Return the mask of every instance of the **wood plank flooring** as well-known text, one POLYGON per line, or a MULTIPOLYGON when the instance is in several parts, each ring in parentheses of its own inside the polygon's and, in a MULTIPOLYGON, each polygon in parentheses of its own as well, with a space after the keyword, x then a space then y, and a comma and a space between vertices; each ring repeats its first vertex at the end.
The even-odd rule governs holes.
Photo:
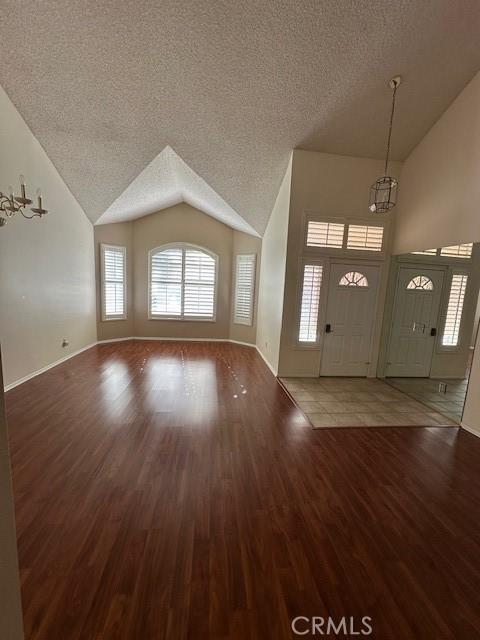
POLYGON ((7 393, 26 637, 30 640, 205 640, 280 640, 295 637, 290 625, 294 616, 372 617, 375 639, 480 639, 480 440, 458 428, 413 428, 313 430, 253 349, 222 343, 138 342, 100 345, 7 393))

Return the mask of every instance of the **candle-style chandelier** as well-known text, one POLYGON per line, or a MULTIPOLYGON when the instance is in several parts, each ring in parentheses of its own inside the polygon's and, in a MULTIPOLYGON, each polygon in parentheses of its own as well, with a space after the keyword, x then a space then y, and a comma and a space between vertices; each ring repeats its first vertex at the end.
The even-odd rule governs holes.
POLYGON ((37 207, 30 207, 33 202, 26 194, 26 186, 24 176, 20 175, 20 185, 21 195, 17 196, 14 195, 13 188, 9 187, 9 196, 0 191, 0 227, 4 226, 8 219, 12 218, 16 213, 20 213, 24 218, 29 219, 36 217, 41 217, 49 212, 43 206, 41 191, 37 190, 37 207))
POLYGON ((401 76, 396 76, 390 80, 389 86, 393 91, 388 134, 387 139, 384 175, 376 180, 376 181, 370 188, 369 210, 373 213, 383 213, 394 207, 396 203, 397 195, 398 181, 394 178, 388 175, 388 169, 391 139, 395 108, 396 93, 401 81, 401 76))

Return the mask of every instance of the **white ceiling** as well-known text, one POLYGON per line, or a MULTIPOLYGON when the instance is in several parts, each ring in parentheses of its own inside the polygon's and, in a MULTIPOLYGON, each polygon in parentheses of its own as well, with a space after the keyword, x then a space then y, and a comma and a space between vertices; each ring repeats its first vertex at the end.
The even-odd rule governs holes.
POLYGON ((403 159, 475 73, 480 64, 480 3, 476 0, 370 0, 366 2, 339 0, 83 0, 3 1, 0 31, 0 81, 93 222, 108 210, 124 212, 128 202, 134 217, 139 197, 128 200, 133 192, 127 188, 138 177, 147 202, 152 203, 168 177, 152 170, 150 182, 139 175, 168 145, 228 206, 261 234, 264 230, 292 148, 299 147, 343 154, 382 158, 390 94, 385 82, 399 72, 405 79, 399 91, 398 115, 393 142, 393 157, 403 159))

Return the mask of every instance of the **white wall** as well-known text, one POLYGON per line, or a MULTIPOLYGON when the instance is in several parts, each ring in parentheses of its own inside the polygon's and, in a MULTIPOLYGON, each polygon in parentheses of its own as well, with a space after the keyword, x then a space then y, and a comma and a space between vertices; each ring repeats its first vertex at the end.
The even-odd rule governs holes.
POLYGON ((23 629, 18 568, 15 525, 11 479, 8 441, 5 414, 1 359, 0 353, 0 639, 5 640, 23 640, 23 629))
POLYGON ((37 187, 42 189, 45 207, 51 211, 45 218, 27 221, 19 213, 0 230, 0 338, 3 350, 4 381, 7 385, 67 355, 96 341, 95 286, 93 240, 93 227, 72 194, 4 91, 0 87, 0 190, 7 191, 10 184, 18 193, 19 175, 25 174, 29 195, 34 195, 37 187), (70 340, 70 347, 62 348, 62 338, 70 340))
POLYGON ((292 167, 292 157, 288 166, 280 187, 262 242, 262 252, 260 272, 257 327, 257 347, 268 362, 275 373, 278 371, 283 309, 287 244, 292 167))
MULTIPOLYGON (((462 243, 480 241, 480 72, 472 80, 405 161, 400 180, 400 199, 394 241, 394 253, 405 253, 415 250, 462 243)), ((476 349, 473 361, 463 420, 466 426, 480 434, 480 343, 477 337, 476 349)))

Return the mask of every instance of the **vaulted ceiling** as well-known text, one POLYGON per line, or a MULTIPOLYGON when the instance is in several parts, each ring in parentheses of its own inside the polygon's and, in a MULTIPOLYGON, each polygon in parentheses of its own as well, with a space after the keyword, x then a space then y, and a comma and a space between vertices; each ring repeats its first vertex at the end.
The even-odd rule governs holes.
POLYGON ((328 152, 378 158, 383 156, 390 95, 386 81, 398 72, 405 77, 399 92, 397 119, 392 147, 394 159, 404 159, 475 73, 480 64, 480 3, 476 0, 371 0, 362 3, 351 0, 107 0, 46 0, 42 2, 2 0, 0 81, 92 221, 141 215, 142 205, 169 201, 165 189, 170 164, 164 160, 173 148, 178 175, 182 173, 182 196, 196 202, 194 183, 201 190, 212 215, 220 214, 263 233, 292 149, 297 147, 328 152))

